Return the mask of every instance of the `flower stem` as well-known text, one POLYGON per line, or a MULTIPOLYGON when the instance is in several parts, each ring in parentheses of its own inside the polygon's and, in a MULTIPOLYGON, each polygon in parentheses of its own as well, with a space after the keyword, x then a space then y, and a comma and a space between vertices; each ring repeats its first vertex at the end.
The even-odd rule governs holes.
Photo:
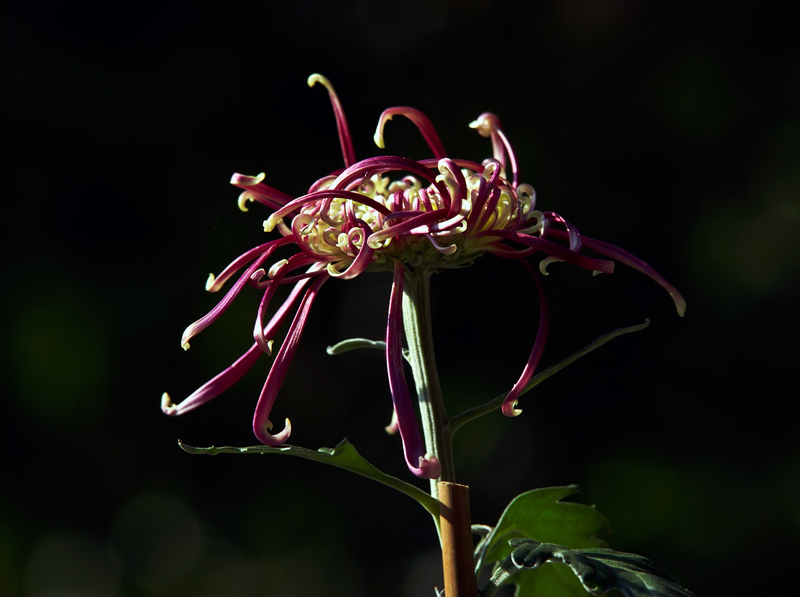
POLYGON ((475 597, 477 592, 474 568, 468 486, 456 484, 452 448, 452 434, 445 434, 447 419, 441 392, 433 347, 430 302, 430 271, 406 271, 404 280, 403 309, 403 319, 410 361, 416 386, 426 450, 438 458, 441 465, 441 477, 430 481, 431 495, 439 501, 439 524, 446 597, 475 597))
MULTIPOLYGON (((440 387, 433 346, 430 304, 430 271, 412 271, 408 268, 406 272, 404 283, 403 306, 403 319, 411 366, 418 396, 421 420, 426 450, 439 459, 442 469, 441 481, 455 482, 455 475, 451 441, 445 439, 443 433, 447 420, 440 387)), ((431 496, 438 498, 439 490, 436 480, 431 480, 431 496)))

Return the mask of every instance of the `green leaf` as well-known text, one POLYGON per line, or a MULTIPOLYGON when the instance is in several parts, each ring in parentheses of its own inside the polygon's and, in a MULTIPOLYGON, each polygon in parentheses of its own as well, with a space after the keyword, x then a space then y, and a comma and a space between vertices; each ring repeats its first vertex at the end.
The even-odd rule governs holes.
POLYGON ((327 347, 326 351, 328 355, 339 355, 354 350, 368 348, 383 350, 385 351, 386 345, 385 341, 377 341, 364 338, 353 338, 341 341, 331 346, 327 347))
POLYGON ((348 440, 344 439, 334 448, 322 448, 315 450, 296 446, 284 445, 275 447, 262 445, 247 447, 211 447, 203 448, 193 447, 179 441, 179 447, 190 454, 200 454, 215 455, 223 453, 244 454, 274 454, 294 456, 335 466, 358 474, 388 486, 405 494, 417 501, 421 505, 431 514, 439 531, 439 502, 429 494, 415 486, 382 472, 367 461, 360 455, 348 440))
POLYGON ((510 582, 516 585, 515 597, 539 596, 554 597, 586 597, 586 592, 578 579, 567 566, 560 564, 554 564, 538 569, 535 573, 519 574, 513 577, 510 582))
MULTIPOLYGON (((334 356, 355 350, 367 348, 385 351, 386 347, 385 341, 373 340, 362 338, 351 338, 327 347, 326 351, 328 355, 334 356)), ((402 350, 403 357, 408 361, 409 353, 408 348, 402 350)))
MULTIPOLYGON (((599 337, 587 346, 552 366, 534 375, 519 396, 521 396, 533 389, 533 388, 553 375, 584 356, 597 349, 614 339, 622 335, 643 330, 649 326, 651 320, 646 320, 641 324, 620 328, 599 337)), ((481 405, 467 410, 451 418, 445 427, 445 434, 451 437, 464 425, 499 409, 502 405, 507 393, 503 393, 481 405)))
MULTIPOLYGON (((571 549, 550 543, 542 543, 529 539, 513 539, 508 542, 514 548, 510 555, 496 570, 490 582, 482 592, 482 596, 489 597, 495 593, 498 587, 509 581, 516 583, 518 578, 538 576, 541 570, 536 575, 526 574, 516 577, 516 572, 536 569, 546 562, 565 564, 572 571, 584 590, 594 595, 604 594, 615 588, 627 597, 694 597, 692 593, 681 587, 669 576, 651 566, 651 562, 642 556, 603 548, 571 549)), ((574 593, 557 593, 547 592, 547 595, 574 593)), ((518 595, 527 594, 518 588, 518 595)))
POLYGON ((597 537, 610 532, 610 526, 606 518, 593 507, 560 500, 578 493, 577 486, 571 486, 536 489, 517 496, 506 508, 495 527, 484 539, 478 547, 479 551, 476 572, 483 565, 504 560, 513 551, 507 541, 514 538, 534 538, 542 542, 557 543, 574 548, 605 546, 605 542, 597 537))

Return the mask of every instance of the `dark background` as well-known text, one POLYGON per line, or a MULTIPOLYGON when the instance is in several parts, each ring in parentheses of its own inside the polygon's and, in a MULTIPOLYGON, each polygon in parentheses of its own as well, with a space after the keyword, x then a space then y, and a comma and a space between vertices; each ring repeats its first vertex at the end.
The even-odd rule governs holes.
MULTIPOLYGON (((649 330, 617 340, 547 382, 523 400, 524 415, 510 421, 499 414, 469 427, 456 438, 459 479, 471 485, 473 520, 492 525, 510 498, 532 487, 578 483, 583 503, 594 504, 612 521, 611 546, 644 554, 700 596, 778 594, 794 575, 800 501, 796 370, 800 250, 800 46, 789 11, 753 2, 697 3, 685 13, 666 3, 568 0, 538 3, 471 1, 295 2, 132 5, 103 9, 37 2, 5 8, 2 20, 3 210, 2 398, 0 407, 0 595, 429 595, 440 577, 435 534, 426 513, 406 497, 343 471, 282 457, 188 456, 175 445, 252 445, 250 418, 268 363, 213 403, 180 419, 167 418, 158 410, 161 391, 181 399, 249 347, 256 296, 250 292, 185 355, 178 345, 181 331, 216 302, 202 290, 206 276, 263 239, 264 211, 239 212, 230 174, 267 172, 266 182, 295 196, 342 163, 327 94, 305 86, 306 76, 320 71, 334 82, 349 118, 359 158, 376 153, 371 137, 381 109, 410 104, 431 116, 450 155, 478 160, 490 155, 490 144, 466 126, 483 110, 497 113, 518 152, 523 180, 537 187, 540 208, 561 212, 584 233, 625 247, 654 265, 682 290, 689 304, 685 319, 678 319, 667 295, 645 277, 625 269, 598 278, 558 263, 545 281, 552 311, 551 336, 542 365, 552 364, 608 330, 652 318, 649 330)), ((382 336, 391 276, 378 274, 326 284, 274 411, 276 422, 292 417, 294 444, 316 448, 348 437, 371 462, 407 480, 398 438, 384 435, 391 404, 380 352, 326 357, 324 346, 353 335, 382 336)), ((468 270, 444 273, 433 280, 438 358, 446 397, 453 411, 509 389, 530 350, 538 308, 530 281, 518 266, 487 256, 468 270)), ((398 119, 387 127, 387 151, 419 158, 430 155, 411 124, 398 119)))

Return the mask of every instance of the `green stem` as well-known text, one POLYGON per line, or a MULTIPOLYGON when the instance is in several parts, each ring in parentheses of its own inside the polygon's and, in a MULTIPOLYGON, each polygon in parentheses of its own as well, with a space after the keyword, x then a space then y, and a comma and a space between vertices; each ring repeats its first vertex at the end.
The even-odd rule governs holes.
POLYGON ((403 319, 409 354, 418 397, 423 432, 426 450, 438 458, 442 468, 442 474, 439 480, 431 480, 431 495, 438 499, 438 490, 437 481, 455 482, 455 476, 451 441, 443 433, 447 420, 438 377, 432 337, 430 302, 430 271, 412 271, 408 267, 405 274, 403 301, 403 319))

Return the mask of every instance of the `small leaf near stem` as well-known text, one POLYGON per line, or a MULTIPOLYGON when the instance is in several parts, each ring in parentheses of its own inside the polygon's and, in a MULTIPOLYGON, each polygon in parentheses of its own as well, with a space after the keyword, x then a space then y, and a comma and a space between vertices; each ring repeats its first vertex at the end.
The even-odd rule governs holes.
MULTIPOLYGON (((367 348, 368 349, 375 349, 386 352, 386 342, 382 340, 372 340, 364 338, 351 338, 327 347, 326 351, 329 356, 337 356, 355 350, 367 348)), ((407 349, 403 349, 403 357, 407 362, 409 358, 407 349)))
MULTIPOLYGON (((599 337, 587 346, 556 364, 534 375, 520 395, 527 393, 537 385, 582 357, 597 349, 617 337, 628 333, 640 331, 649 326, 651 320, 647 319, 641 324, 620 328, 599 337)), ((498 409, 502 406, 506 393, 504 393, 479 406, 467 410, 455 416, 448 421, 443 432, 445 444, 452 442, 452 436, 464 425, 498 409)))
POLYGON ((386 347, 386 343, 383 341, 379 341, 362 338, 353 338, 341 341, 331 346, 326 349, 327 354, 333 356, 354 350, 366 348, 371 348, 385 351, 386 347))

